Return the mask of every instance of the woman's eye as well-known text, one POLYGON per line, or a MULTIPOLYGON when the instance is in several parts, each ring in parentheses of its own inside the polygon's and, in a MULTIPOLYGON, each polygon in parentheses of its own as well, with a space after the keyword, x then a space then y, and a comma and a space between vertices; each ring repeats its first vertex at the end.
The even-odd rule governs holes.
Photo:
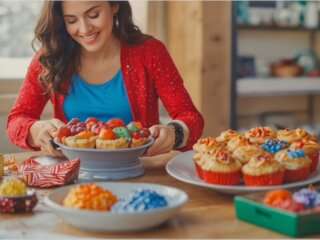
POLYGON ((88 18, 94 19, 100 16, 98 15, 100 14, 93 14, 88 16, 90 17, 88 18))
POLYGON ((66 20, 67 24, 74 24, 76 21, 76 19, 68 19, 66 20))

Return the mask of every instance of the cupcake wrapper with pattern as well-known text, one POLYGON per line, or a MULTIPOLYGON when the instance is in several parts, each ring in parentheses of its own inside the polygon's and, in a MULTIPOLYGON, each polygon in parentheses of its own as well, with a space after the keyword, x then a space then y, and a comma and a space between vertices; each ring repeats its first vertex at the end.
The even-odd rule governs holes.
POLYGON ((293 182, 302 180, 308 178, 308 177, 310 174, 310 164, 309 166, 300 168, 301 169, 291 170, 287 169, 285 170, 285 174, 284 181, 287 182, 293 182))
POLYGON ((205 182, 208 183, 218 184, 225 185, 238 185, 240 181, 241 175, 241 171, 232 172, 228 173, 220 172, 209 171, 203 170, 203 177, 205 182))
POLYGON ((203 180, 204 179, 203 176, 203 171, 201 167, 195 162, 194 161, 196 171, 199 177, 199 178, 203 180))
POLYGON ((255 175, 249 175, 244 173, 243 176, 244 184, 247 186, 267 186, 280 185, 283 183, 284 177, 284 171, 281 171, 277 172, 269 174, 265 174, 257 176, 255 175))

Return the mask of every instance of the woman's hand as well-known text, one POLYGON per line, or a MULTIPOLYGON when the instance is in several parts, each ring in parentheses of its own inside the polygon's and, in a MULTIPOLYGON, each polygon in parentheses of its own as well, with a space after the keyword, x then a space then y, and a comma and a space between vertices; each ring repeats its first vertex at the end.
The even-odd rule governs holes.
POLYGON ((57 156, 63 156, 63 154, 59 151, 54 149, 51 144, 50 141, 51 138, 55 138, 57 134, 58 129, 61 127, 65 126, 65 123, 57 119, 52 119, 48 120, 45 120, 37 121, 30 127, 28 137, 28 144, 34 147, 40 147, 42 151, 44 151, 52 155, 57 156))
POLYGON ((151 137, 155 139, 154 143, 149 147, 145 154, 147 156, 152 156, 164 153, 171 151, 175 142, 175 133, 173 128, 169 126, 161 125, 154 125, 149 129, 151 133, 151 137))

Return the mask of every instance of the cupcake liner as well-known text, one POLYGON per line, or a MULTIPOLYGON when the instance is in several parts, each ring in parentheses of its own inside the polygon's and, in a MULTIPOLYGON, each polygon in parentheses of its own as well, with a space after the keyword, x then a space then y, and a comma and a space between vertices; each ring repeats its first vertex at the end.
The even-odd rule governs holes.
POLYGON ((218 184, 225 185, 238 185, 240 181, 241 175, 241 171, 232 172, 228 173, 220 172, 209 171, 203 170, 203 177, 205 182, 208 183, 218 184))
POLYGON ((243 176, 244 184, 247 186, 267 186, 280 185, 283 183, 284 177, 284 171, 278 171, 278 172, 267 174, 263 174, 258 176, 256 175, 251 175, 244 173, 243 172, 243 176))
POLYGON ((197 173, 199 177, 199 178, 203 180, 203 171, 201 167, 195 162, 194 161, 195 168, 197 173))
POLYGON ((285 174, 284 181, 286 182, 290 182, 299 181, 308 178, 308 177, 310 174, 310 165, 308 165, 308 166, 300 168, 295 170, 291 170, 287 169, 285 170, 285 174))
POLYGON ((310 170, 310 172, 314 172, 318 167, 319 157, 319 152, 318 150, 309 154, 307 154, 310 159, 312 160, 310 170))

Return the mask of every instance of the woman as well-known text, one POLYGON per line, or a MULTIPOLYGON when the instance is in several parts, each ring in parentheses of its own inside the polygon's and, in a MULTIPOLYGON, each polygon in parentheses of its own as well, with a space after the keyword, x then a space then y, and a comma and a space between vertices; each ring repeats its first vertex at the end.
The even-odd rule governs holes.
POLYGON ((7 128, 9 137, 13 143, 21 147, 45 151, 50 154, 58 156, 62 154, 51 146, 49 139, 55 137, 58 129, 73 117, 79 118, 83 121, 88 117, 95 117, 103 121, 116 117, 124 119, 126 123, 133 121, 139 121, 145 126, 150 128, 151 135, 155 138, 155 143, 147 150, 147 155, 154 155, 164 153, 174 149, 188 150, 201 135, 204 123, 201 114, 197 111, 183 85, 182 80, 172 60, 163 44, 150 36, 144 34, 133 24, 131 8, 127 1, 110 2, 94 1, 46 1, 44 5, 35 30, 35 38, 32 45, 39 43, 40 49, 33 58, 18 96, 8 118, 7 128), (159 125, 158 98, 160 98, 173 121, 167 125, 159 125), (53 104, 54 118, 49 120, 40 120, 40 116, 49 98, 53 104))

